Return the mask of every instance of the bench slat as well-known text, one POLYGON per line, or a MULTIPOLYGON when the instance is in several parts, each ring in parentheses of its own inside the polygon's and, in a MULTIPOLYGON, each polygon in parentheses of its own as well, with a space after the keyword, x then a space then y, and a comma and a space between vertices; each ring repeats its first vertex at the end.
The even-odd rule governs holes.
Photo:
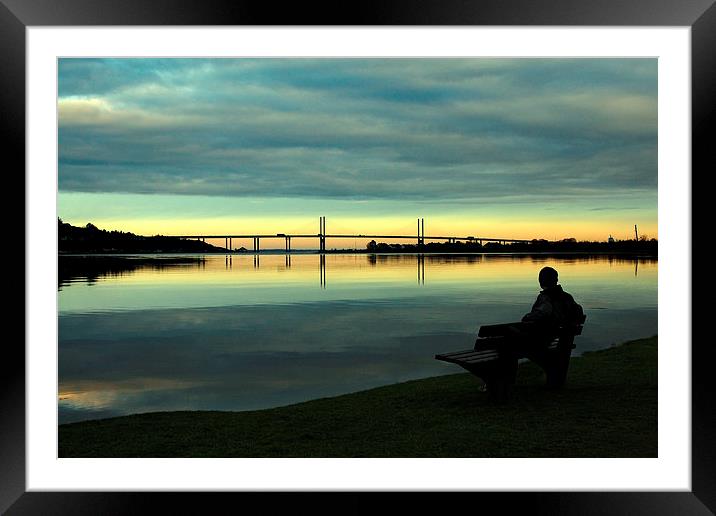
POLYGON ((456 353, 447 353, 435 355, 441 359, 447 358, 454 360, 458 360, 470 358, 474 358, 475 356, 488 355, 493 355, 499 353, 499 351, 495 349, 487 349, 483 350, 472 350, 456 353))
MULTIPOLYGON (((436 359, 460 365, 464 363, 469 365, 500 359, 500 352, 495 349, 486 349, 478 351, 470 350, 464 350, 453 352, 434 355, 436 359)), ((554 352, 558 350, 558 342, 556 339, 546 347, 546 351, 554 352)), ((516 358, 529 358, 529 352, 520 352, 516 354, 516 358)))
POLYGON ((500 358, 499 354, 495 353, 495 354, 483 356, 473 357, 461 360, 461 362, 472 364, 482 362, 496 360, 500 358))
POLYGON ((499 352, 496 350, 484 350, 482 351, 472 351, 468 353, 462 353, 456 356, 451 354, 442 354, 436 355, 436 358, 443 360, 464 360, 483 357, 498 356, 499 352))
POLYGON ((495 350, 479 351, 473 351, 468 352, 463 352, 456 355, 451 353, 435 355, 436 359, 457 364, 466 363, 473 363, 498 359, 500 354, 495 350))
POLYGON ((470 350, 465 350, 452 352, 444 353, 437 355, 438 356, 443 357, 458 358, 463 355, 467 355, 472 354, 477 352, 473 349, 468 349, 470 350))

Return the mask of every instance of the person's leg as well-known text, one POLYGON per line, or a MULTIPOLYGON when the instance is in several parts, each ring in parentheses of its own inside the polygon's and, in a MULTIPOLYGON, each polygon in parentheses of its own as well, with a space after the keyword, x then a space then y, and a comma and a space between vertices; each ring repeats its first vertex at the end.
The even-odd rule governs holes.
POLYGON ((495 350, 499 352, 499 358, 490 364, 483 374, 478 374, 485 382, 483 389, 487 391, 490 400, 499 402, 505 401, 508 397, 516 378, 517 370, 517 357, 514 352, 515 340, 513 337, 504 336, 502 337, 497 337, 478 339, 474 349, 477 351, 482 351, 495 350))
POLYGON ((492 376, 488 379, 487 386, 488 395, 491 401, 500 402, 508 401, 516 379, 518 362, 516 356, 508 350, 502 353, 496 365, 492 376))

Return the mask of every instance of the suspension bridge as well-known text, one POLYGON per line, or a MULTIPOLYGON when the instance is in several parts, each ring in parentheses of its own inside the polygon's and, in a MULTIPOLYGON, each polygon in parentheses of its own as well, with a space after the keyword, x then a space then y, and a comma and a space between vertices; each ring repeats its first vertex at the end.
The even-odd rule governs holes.
POLYGON ((168 235, 176 238, 206 241, 206 239, 224 239, 226 250, 233 250, 233 239, 253 240, 253 252, 260 252, 262 240, 284 240, 285 250, 290 253, 292 246, 292 240, 299 239, 316 239, 318 243, 318 248, 321 252, 325 252, 327 239, 357 239, 402 240, 414 240, 419 246, 424 245, 426 241, 442 241, 450 243, 465 242, 476 242, 482 245, 485 242, 494 242, 502 244, 511 243, 527 243, 531 240, 496 237, 448 235, 425 235, 425 226, 423 218, 417 219, 417 230, 415 234, 399 234, 395 235, 389 234, 331 234, 326 231, 326 216, 319 217, 319 233, 307 234, 290 234, 286 233, 266 234, 216 234, 168 235))

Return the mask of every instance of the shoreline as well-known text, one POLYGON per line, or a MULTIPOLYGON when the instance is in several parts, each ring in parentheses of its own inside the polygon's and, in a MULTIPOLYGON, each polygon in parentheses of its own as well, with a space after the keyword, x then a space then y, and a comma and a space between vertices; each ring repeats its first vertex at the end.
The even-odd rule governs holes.
POLYGON ((514 395, 508 405, 490 405, 475 376, 462 372, 426 378, 325 398, 274 408, 250 411, 189 411, 153 412, 63 424, 59 426, 59 457, 495 457, 657 457, 657 335, 572 357, 566 388, 551 392, 543 387, 543 372, 530 362, 520 364, 514 395))
POLYGON ((430 255, 434 256, 447 255, 462 255, 466 256, 483 255, 508 255, 537 256, 629 256, 637 258, 647 258, 658 259, 658 254, 629 251, 511 251, 507 250, 497 251, 382 251, 352 250, 294 250, 287 252, 281 249, 267 249, 256 252, 252 251, 205 251, 201 252, 193 251, 169 251, 165 252, 153 251, 140 252, 134 251, 88 252, 83 253, 73 252, 58 252, 58 257, 103 257, 130 258, 136 256, 146 257, 151 255, 164 256, 200 256, 204 255, 215 256, 235 255, 242 256, 265 255, 309 255, 332 254, 351 254, 385 256, 401 256, 430 255))

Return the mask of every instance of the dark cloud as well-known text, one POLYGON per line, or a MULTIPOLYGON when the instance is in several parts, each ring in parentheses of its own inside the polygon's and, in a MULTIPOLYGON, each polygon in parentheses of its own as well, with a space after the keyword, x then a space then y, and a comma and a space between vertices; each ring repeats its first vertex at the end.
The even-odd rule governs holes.
POLYGON ((601 195, 613 191, 655 191, 657 174, 656 59, 196 59, 64 59, 60 61, 59 186, 62 191, 351 198, 378 199, 496 199, 514 197, 516 188, 538 199, 560 195, 601 195))

